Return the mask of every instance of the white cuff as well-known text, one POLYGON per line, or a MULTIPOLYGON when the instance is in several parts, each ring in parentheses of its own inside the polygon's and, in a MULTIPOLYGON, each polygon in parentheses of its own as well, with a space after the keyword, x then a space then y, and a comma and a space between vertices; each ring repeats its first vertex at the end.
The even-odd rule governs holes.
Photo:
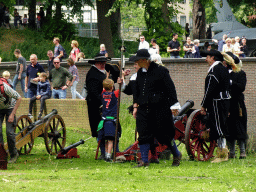
POLYGON ((125 81, 123 81, 123 84, 121 86, 121 91, 123 92, 125 89, 127 85, 126 86, 125 81))
POLYGON ((232 80, 230 80, 230 85, 232 85, 232 80))
POLYGON ((171 111, 173 109, 179 109, 177 110, 181 109, 181 106, 179 102, 176 103, 170 107, 171 111))

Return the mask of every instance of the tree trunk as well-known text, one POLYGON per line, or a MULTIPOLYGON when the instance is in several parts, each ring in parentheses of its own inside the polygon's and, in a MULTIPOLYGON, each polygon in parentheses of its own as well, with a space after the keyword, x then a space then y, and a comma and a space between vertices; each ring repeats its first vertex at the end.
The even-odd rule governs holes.
POLYGON ((55 5, 56 3, 56 8, 55 12, 56 10, 55 15, 56 19, 61 19, 62 17, 61 6, 63 5, 58 1, 56 1, 55 5))
POLYGON ((113 43, 112 39, 111 26, 110 17, 105 17, 109 9, 110 0, 98 0, 96 1, 97 9, 97 13, 98 21, 97 26, 98 24, 98 30, 99 40, 100 44, 105 44, 109 57, 114 57, 113 43))
POLYGON ((28 17, 29 25, 28 23, 29 28, 34 29, 36 29, 36 0, 29 0, 28 5, 29 10, 28 14, 29 18, 28 17))
POLYGON ((201 0, 194 0, 193 9, 193 39, 205 39, 206 31, 205 13, 205 10, 202 5, 200 1, 201 0), (200 13, 201 11, 201 15, 200 13))
POLYGON ((170 0, 164 0, 164 3, 163 3, 161 8, 162 12, 162 14, 163 18, 167 25, 166 32, 171 33, 172 31, 170 23, 170 19, 168 7, 168 1, 170 0))
POLYGON ((51 18, 52 18, 52 11, 53 1, 51 0, 49 0, 49 4, 46 10, 46 21, 51 18))
MULTIPOLYGON (((121 39, 121 19, 120 8, 116 9, 116 12, 112 13, 110 17, 111 24, 111 28, 112 36, 115 38, 121 39)), ((110 0, 109 10, 111 8, 116 0, 110 0)))

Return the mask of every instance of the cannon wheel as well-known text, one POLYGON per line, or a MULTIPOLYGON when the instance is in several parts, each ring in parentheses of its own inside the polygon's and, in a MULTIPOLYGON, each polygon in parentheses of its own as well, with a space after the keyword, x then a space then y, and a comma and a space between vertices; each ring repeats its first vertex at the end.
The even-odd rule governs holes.
MULTIPOLYGON (((15 130, 14 130, 16 134, 17 134, 22 131, 25 127, 29 126, 32 122, 32 120, 27 116, 29 115, 23 115, 19 117, 16 122, 17 122, 15 128, 15 130)), ((31 138, 31 142, 28 143, 19 149, 17 149, 20 155, 27 154, 29 154, 33 147, 34 143, 34 141, 32 137, 31 138)), ((22 133, 22 136, 25 136, 28 130, 24 130, 22 133)))
POLYGON ((53 116, 49 118, 45 126, 44 137, 44 139, 46 147, 48 153, 52 155, 56 155, 61 149, 65 147, 66 141, 66 129, 65 124, 61 116, 59 115, 53 115, 53 116))
POLYGON ((210 141, 209 138, 209 130, 202 121, 202 116, 200 110, 196 110, 191 113, 191 114, 188 119, 186 126, 185 133, 185 143, 187 152, 191 160, 206 161, 210 159, 213 155, 214 150, 216 145, 216 141, 210 141))

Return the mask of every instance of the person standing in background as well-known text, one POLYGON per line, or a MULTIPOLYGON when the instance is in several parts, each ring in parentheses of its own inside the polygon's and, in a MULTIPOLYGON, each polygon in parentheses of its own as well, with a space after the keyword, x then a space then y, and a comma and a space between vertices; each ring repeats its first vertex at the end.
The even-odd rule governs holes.
POLYGON ((140 41, 138 50, 143 49, 147 49, 148 51, 149 47, 149 44, 146 40, 145 42, 145 38, 142 34, 140 37, 140 41))
POLYGON ((26 59, 21 55, 21 51, 19 49, 15 49, 14 54, 17 59, 18 57, 18 61, 16 67, 16 73, 13 79, 13 89, 16 90, 16 87, 19 80, 21 83, 21 88, 25 98, 27 98, 27 93, 25 91, 25 86, 26 70, 27 66, 26 59))
POLYGON ((71 50, 69 58, 70 58, 75 62, 79 61, 78 60, 78 55, 80 51, 78 47, 79 45, 77 41, 76 40, 72 40, 71 44, 72 50, 71 50))

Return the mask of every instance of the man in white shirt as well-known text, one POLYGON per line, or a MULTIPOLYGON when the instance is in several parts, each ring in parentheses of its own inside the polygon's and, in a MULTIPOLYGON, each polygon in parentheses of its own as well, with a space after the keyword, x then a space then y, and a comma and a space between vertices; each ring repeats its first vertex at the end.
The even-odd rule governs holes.
POLYGON ((145 42, 145 37, 144 36, 140 36, 140 42, 138 50, 143 49, 147 49, 148 51, 149 47, 149 44, 146 40, 145 42))

